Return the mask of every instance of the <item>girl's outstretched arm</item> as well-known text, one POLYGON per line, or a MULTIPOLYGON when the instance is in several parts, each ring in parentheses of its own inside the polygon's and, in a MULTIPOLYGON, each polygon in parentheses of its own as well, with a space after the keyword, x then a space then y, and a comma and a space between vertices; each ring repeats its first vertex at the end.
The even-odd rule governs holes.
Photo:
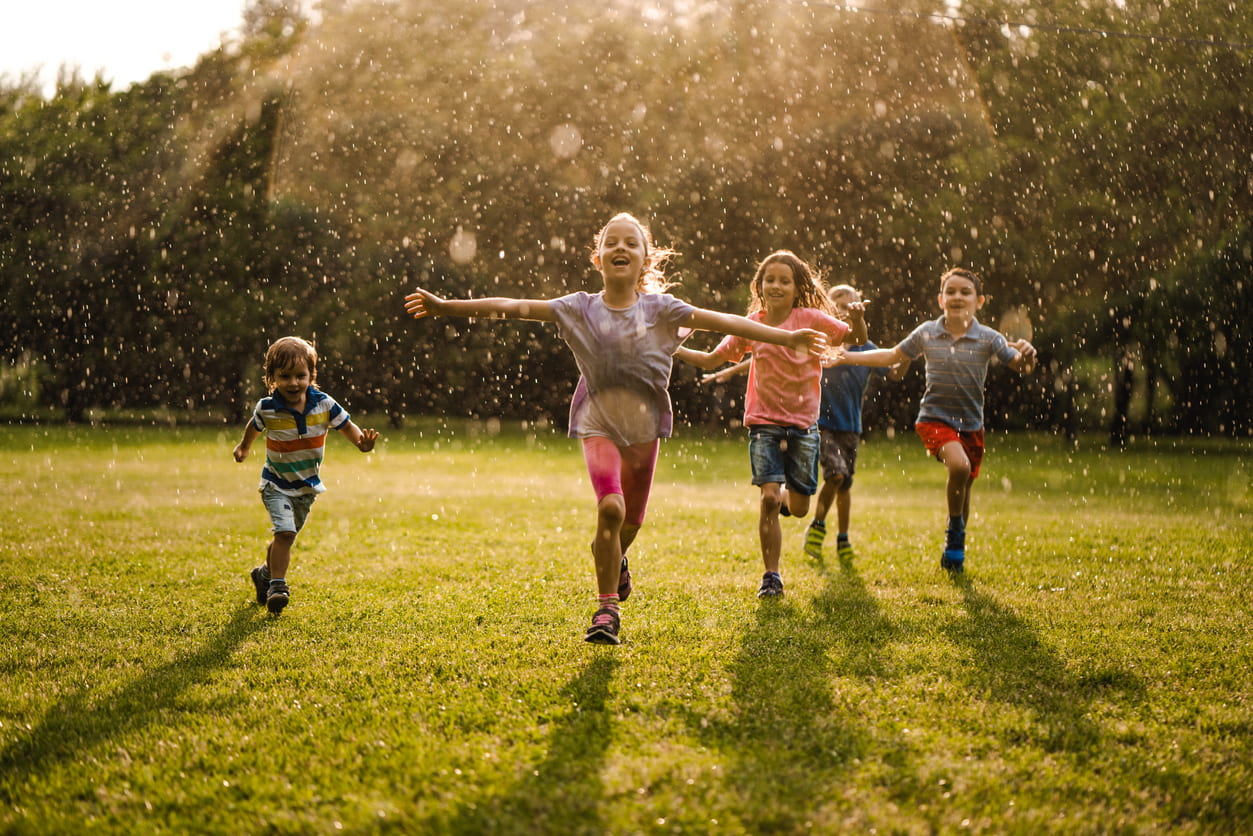
POLYGON ((547 300, 498 297, 475 299, 445 300, 423 289, 419 288, 405 297, 406 312, 419 319, 429 316, 449 316, 511 318, 550 322, 556 320, 547 300))
POLYGON ((674 358, 707 371, 711 371, 725 365, 727 361, 713 352, 700 351, 681 347, 674 352, 674 358))
POLYGON ((766 325, 739 315, 723 313, 696 307, 684 325, 689 327, 737 336, 750 340, 780 345, 821 357, 827 350, 828 344, 826 335, 813 329, 801 329, 790 331, 766 325))

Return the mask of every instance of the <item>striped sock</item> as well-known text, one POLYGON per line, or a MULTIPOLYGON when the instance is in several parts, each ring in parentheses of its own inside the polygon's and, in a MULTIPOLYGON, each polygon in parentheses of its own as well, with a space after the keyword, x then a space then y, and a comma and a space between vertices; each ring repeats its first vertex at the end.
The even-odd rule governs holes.
POLYGON ((619 596, 616 592, 607 594, 599 594, 597 597, 598 605, 598 609, 606 609, 619 614, 619 596))

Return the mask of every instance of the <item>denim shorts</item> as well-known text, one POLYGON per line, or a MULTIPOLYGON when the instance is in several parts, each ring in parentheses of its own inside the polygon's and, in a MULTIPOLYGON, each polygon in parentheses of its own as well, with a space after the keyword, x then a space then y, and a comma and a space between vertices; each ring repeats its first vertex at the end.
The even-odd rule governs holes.
POLYGON ((758 486, 769 483, 784 483, 790 491, 807 496, 812 496, 817 492, 819 459, 820 435, 816 425, 804 430, 793 427, 765 425, 750 428, 750 455, 753 473, 752 483, 758 486))
POLYGON ((299 533, 305 522, 317 494, 290 496, 267 484, 261 488, 261 498, 270 516, 274 533, 283 532, 299 533))

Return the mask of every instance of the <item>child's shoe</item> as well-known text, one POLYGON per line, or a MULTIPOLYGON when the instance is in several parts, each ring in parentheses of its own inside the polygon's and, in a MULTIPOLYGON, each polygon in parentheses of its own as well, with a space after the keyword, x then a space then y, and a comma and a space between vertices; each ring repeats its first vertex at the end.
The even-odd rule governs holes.
POLYGON ((627 600, 633 589, 631 576, 626 556, 624 555, 621 562, 620 579, 618 587, 618 594, 620 602, 627 600))
POLYGON ((603 606, 593 616, 591 626, 586 630, 585 642, 597 644, 616 645, 620 644, 619 634, 620 628, 620 617, 618 612, 603 606))
POLYGON ((848 537, 837 538, 837 554, 840 560, 847 562, 854 560, 855 554, 848 537))
POLYGON ((251 578, 255 588, 257 604, 264 606, 267 604, 268 591, 271 578, 266 567, 263 565, 251 569, 251 578))
POLYGON ((765 572, 759 589, 757 595, 758 598, 766 598, 783 596, 784 590, 780 574, 776 572, 765 572))
POLYGON ((272 579, 268 586, 266 601, 266 606, 270 613, 278 615, 289 602, 290 591, 288 586, 283 579, 272 579))
POLYGON ((964 550, 947 548, 943 551, 940 563, 942 569, 954 574, 962 573, 964 568, 964 550))
POLYGON ((826 530, 823 522, 815 520, 807 528, 803 550, 805 554, 816 560, 821 560, 822 556, 822 547, 824 542, 826 530))

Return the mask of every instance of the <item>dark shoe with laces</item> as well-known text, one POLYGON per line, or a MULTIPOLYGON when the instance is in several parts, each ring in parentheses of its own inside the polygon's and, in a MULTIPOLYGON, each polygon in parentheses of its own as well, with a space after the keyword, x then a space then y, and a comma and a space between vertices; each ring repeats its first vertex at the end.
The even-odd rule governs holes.
POLYGON ((254 584, 256 595, 256 600, 259 605, 265 606, 267 602, 270 578, 268 572, 264 566, 258 566, 251 570, 251 579, 254 584))
POLYGON ((271 580, 268 586, 266 605, 270 613, 278 615, 289 602, 290 594, 290 590, 284 580, 280 579, 276 580, 271 580))
POLYGON ((619 634, 620 628, 620 618, 618 613, 607 608, 601 608, 593 616, 591 626, 586 630, 585 642, 597 644, 616 645, 620 644, 619 634))
POLYGON ((757 594, 757 598, 764 598, 781 597, 784 593, 783 585, 780 574, 776 572, 765 572, 763 576, 762 582, 757 594))

